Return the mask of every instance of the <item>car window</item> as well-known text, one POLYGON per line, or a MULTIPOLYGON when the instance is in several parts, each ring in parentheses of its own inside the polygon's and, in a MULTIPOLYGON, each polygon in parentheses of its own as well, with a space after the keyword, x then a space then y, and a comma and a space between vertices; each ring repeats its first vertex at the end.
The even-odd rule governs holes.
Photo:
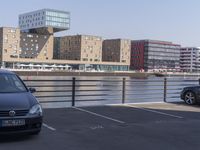
POLYGON ((14 75, 10 74, 0 74, 0 93, 11 93, 26 92, 27 90, 23 83, 22 82, 17 76, 13 74, 14 75))

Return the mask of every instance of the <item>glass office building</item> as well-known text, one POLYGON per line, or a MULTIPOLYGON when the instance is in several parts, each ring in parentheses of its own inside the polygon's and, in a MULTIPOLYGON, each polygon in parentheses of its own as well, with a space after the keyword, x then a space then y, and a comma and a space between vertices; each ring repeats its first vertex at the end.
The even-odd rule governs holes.
POLYGON ((181 46, 179 44, 175 44, 171 42, 164 41, 146 40, 134 40, 136 41, 132 41, 131 46, 131 67, 129 67, 133 70, 150 71, 180 71, 180 50, 181 46))
POLYGON ((33 29, 46 28, 51 27, 53 30, 53 32, 57 32, 65 30, 69 30, 70 28, 70 13, 65 11, 56 10, 52 9, 43 9, 41 10, 35 11, 19 15, 19 26, 22 31, 32 30, 33 29))

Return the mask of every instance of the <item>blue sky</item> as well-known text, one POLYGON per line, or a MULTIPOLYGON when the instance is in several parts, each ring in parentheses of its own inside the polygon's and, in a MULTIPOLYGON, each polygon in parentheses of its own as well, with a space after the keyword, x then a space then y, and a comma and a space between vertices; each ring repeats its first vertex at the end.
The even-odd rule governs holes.
POLYGON ((184 46, 200 46, 200 8, 199 10, 200 0, 2 0, 0 7, 0 26, 18 26, 18 14, 27 12, 43 8, 49 8, 65 10, 71 12, 71 30, 60 34, 81 34, 98 35, 104 38, 126 38, 135 40, 140 39, 153 39, 170 41, 181 44, 184 46))

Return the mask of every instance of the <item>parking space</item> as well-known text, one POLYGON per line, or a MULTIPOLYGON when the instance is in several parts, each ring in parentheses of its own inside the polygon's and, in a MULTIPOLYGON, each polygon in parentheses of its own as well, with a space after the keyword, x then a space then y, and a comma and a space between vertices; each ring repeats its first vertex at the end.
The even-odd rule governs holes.
POLYGON ((187 106, 182 103, 147 103, 145 104, 136 104, 116 105, 74 108, 56 109, 45 109, 44 114, 45 115, 43 129, 40 135, 36 136, 22 137, 0 137, 0 148, 7 150, 15 149, 20 150, 26 148, 30 150, 38 148, 44 150, 50 149, 69 150, 109 150, 113 149, 118 150, 146 149, 161 150, 175 150, 179 149, 186 150, 191 150, 200 148, 199 137, 200 139, 200 130, 199 126, 200 122, 200 106, 187 106))

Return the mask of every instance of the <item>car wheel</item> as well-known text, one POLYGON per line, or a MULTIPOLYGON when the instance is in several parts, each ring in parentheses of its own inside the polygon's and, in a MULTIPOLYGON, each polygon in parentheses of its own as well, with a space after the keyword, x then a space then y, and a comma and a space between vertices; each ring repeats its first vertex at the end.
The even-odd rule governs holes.
POLYGON ((191 105, 197 104, 196 103, 196 98, 194 93, 190 91, 186 92, 184 99, 185 103, 191 105))

